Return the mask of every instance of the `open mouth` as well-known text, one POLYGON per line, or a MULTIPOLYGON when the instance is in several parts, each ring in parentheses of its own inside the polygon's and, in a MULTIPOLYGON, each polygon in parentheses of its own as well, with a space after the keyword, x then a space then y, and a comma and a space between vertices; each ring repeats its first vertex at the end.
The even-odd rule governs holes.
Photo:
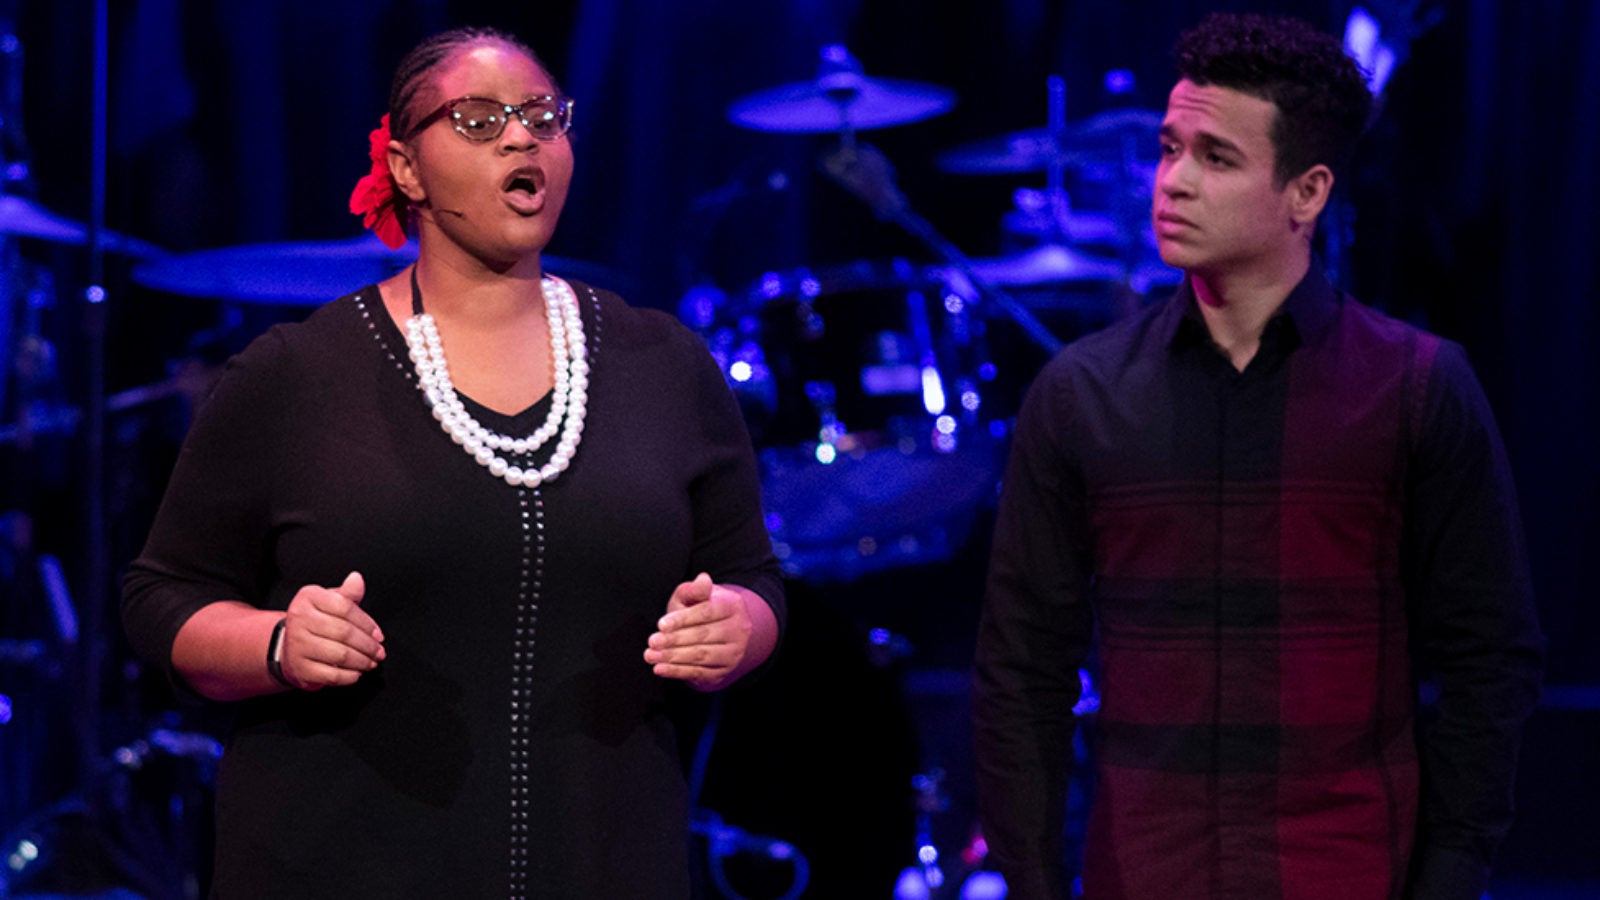
POLYGON ((515 170, 508 174, 503 183, 503 191, 522 194, 530 198, 539 193, 542 187, 543 173, 536 167, 524 167, 515 170))
POLYGON ((502 195, 510 209, 519 216, 528 217, 536 215, 543 210, 546 198, 543 190, 545 179, 543 171, 536 166, 524 166, 509 172, 502 182, 502 195))

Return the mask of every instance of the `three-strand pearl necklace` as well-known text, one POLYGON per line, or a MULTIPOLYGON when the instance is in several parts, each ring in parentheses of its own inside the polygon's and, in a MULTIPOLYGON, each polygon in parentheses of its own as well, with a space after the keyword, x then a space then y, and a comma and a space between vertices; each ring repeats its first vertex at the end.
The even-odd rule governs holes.
POLYGON ((576 296, 565 281, 546 275, 541 284, 546 308, 554 381, 549 414, 537 429, 525 437, 513 437, 489 431, 467 412, 451 381, 438 331, 432 316, 424 311, 414 267, 410 280, 413 294, 413 315, 405 321, 405 335, 419 385, 442 429, 489 473, 513 487, 535 487, 554 480, 568 468, 579 443, 585 420, 589 369, 580 310, 576 296), (501 453, 517 456, 533 454, 560 432, 560 436, 548 461, 542 466, 520 467, 509 462, 501 453))

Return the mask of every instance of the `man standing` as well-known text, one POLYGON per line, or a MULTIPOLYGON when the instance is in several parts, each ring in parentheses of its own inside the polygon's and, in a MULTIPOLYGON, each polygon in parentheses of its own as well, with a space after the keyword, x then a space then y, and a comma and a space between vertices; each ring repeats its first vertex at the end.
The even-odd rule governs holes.
POLYGON ((976 717, 980 808, 991 855, 1019 899, 1065 897, 1062 832, 1078 669, 1095 643, 1103 697, 1094 733, 1097 780, 1081 875, 1087 898, 1472 898, 1487 886, 1490 855, 1508 827, 1519 731, 1536 698, 1542 651, 1507 462, 1488 406, 1459 347, 1372 311, 1334 289, 1313 264, 1311 234, 1372 107, 1361 73, 1335 40, 1296 20, 1216 14, 1179 38, 1179 80, 1168 98, 1152 214, 1162 259, 1188 274, 1174 298, 1065 349, 1043 369, 1023 404, 1004 486, 977 648, 976 717), (1417 738, 1414 663, 1431 670, 1438 684, 1437 720, 1417 738))

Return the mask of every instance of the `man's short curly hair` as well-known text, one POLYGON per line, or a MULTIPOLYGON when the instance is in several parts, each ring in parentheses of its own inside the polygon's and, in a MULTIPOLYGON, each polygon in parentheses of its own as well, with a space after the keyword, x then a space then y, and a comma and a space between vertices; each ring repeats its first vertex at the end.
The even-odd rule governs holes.
POLYGON ((1365 128, 1373 102, 1361 69, 1344 51, 1338 39, 1297 18, 1241 14, 1214 13, 1181 35, 1174 49, 1179 76, 1198 85, 1216 85, 1272 102, 1278 110, 1270 135, 1275 151, 1274 174, 1280 186, 1320 162, 1339 175, 1350 161, 1356 142, 1365 128))

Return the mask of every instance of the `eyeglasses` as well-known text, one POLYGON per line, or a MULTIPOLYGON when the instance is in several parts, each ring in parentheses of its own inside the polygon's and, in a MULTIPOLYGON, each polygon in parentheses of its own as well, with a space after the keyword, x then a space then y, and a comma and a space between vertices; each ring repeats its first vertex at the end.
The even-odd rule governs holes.
POLYGON ((513 114, 533 137, 541 141, 555 141, 567 133, 571 127, 573 102, 570 98, 547 95, 530 99, 519 105, 504 104, 497 100, 473 97, 451 99, 416 123, 407 137, 414 136, 436 121, 448 117, 455 131, 467 140, 478 143, 489 142, 499 138, 513 114))

